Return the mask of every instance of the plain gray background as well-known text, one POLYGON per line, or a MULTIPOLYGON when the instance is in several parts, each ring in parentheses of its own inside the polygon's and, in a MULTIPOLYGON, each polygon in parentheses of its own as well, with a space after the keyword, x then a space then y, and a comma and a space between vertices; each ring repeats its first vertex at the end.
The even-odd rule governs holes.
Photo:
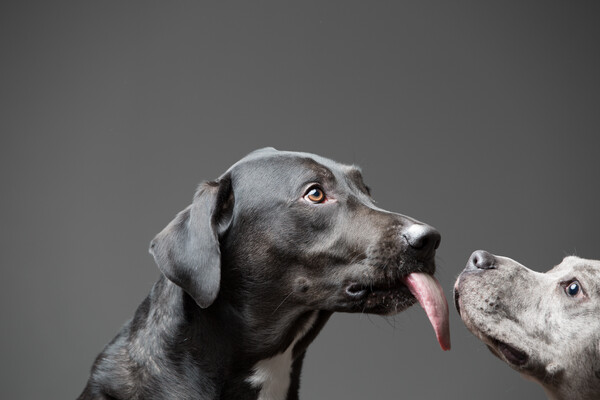
MULTIPOLYGON (((600 2, 300 1, 142 1, 3 1, 0 6, 1 200, 0 380, 4 399, 74 399, 84 387, 93 360, 145 297, 159 273, 147 249, 150 239, 188 204, 199 181, 215 178, 246 153, 263 146, 317 153, 342 162, 360 165, 379 205, 429 223, 442 231, 438 275, 450 301, 452 284, 472 251, 481 248, 513 258, 543 272, 569 254, 600 259, 599 161, 600 97, 600 2)), ((497 360, 465 329, 451 305, 452 351, 441 352, 424 312, 417 306, 393 318, 336 314, 308 350, 301 391, 302 399, 543 399, 543 391, 497 360)))

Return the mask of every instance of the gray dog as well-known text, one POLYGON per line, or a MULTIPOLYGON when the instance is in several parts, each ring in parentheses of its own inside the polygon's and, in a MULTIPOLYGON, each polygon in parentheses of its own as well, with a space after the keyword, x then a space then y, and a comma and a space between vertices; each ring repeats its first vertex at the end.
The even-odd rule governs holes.
POLYGON ((480 250, 473 253, 455 285, 455 305, 467 328, 486 344, 494 354, 518 371, 542 385, 549 398, 565 400, 583 400, 600 399, 600 261, 587 260, 572 256, 566 258, 557 266, 546 273, 535 272, 509 258, 496 256, 480 250))
POLYGON ((425 309, 435 329, 442 347, 449 348, 448 311, 443 291, 433 276, 435 252, 440 242, 440 234, 433 228, 408 217, 376 208, 358 167, 343 165, 316 155, 263 149, 243 158, 216 180, 201 184, 191 205, 182 211, 151 243, 150 251, 163 275, 128 323, 96 359, 87 385, 79 399, 171 399, 270 400, 297 399, 302 362, 307 348, 333 312, 362 312, 388 315, 399 312, 419 301, 425 309))

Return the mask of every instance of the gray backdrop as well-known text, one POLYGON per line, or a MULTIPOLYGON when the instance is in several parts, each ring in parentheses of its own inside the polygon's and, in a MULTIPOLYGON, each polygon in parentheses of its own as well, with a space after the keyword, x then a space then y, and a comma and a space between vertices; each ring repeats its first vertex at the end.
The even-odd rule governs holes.
MULTIPOLYGON (((600 259, 598 134, 600 129, 600 2, 403 2, 125 1, 50 2, 4 1, 0 4, 1 198, 1 385, 4 399, 74 399, 83 388, 93 360, 146 295, 159 273, 147 249, 149 240, 189 203, 198 182, 216 177, 246 153, 263 146, 312 152, 361 166, 380 206, 430 223, 442 231, 438 276, 450 299, 453 282, 473 250, 481 248, 516 259, 540 272, 558 263, 568 254, 600 259)), ((424 312, 417 306, 393 318, 336 314, 307 352, 301 392, 303 399, 543 399, 543 391, 493 357, 464 327, 451 307, 452 352, 441 352, 424 312)))

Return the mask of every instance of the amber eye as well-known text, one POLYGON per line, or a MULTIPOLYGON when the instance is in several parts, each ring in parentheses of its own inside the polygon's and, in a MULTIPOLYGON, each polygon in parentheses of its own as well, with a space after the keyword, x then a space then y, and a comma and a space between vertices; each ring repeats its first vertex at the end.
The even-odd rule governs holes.
POLYGON ((311 202, 316 204, 324 202, 326 198, 324 191, 319 187, 317 186, 312 186, 306 193, 304 197, 306 199, 311 202))

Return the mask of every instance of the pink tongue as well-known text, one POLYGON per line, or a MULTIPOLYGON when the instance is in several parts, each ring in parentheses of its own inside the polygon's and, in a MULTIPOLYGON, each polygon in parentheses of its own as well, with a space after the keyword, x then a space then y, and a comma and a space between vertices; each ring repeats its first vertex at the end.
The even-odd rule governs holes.
POLYGON ((416 298, 426 313, 435 331, 439 344, 443 350, 450 350, 449 316, 448 305, 442 288, 438 281, 431 275, 423 273, 413 273, 404 278, 404 283, 416 298))

